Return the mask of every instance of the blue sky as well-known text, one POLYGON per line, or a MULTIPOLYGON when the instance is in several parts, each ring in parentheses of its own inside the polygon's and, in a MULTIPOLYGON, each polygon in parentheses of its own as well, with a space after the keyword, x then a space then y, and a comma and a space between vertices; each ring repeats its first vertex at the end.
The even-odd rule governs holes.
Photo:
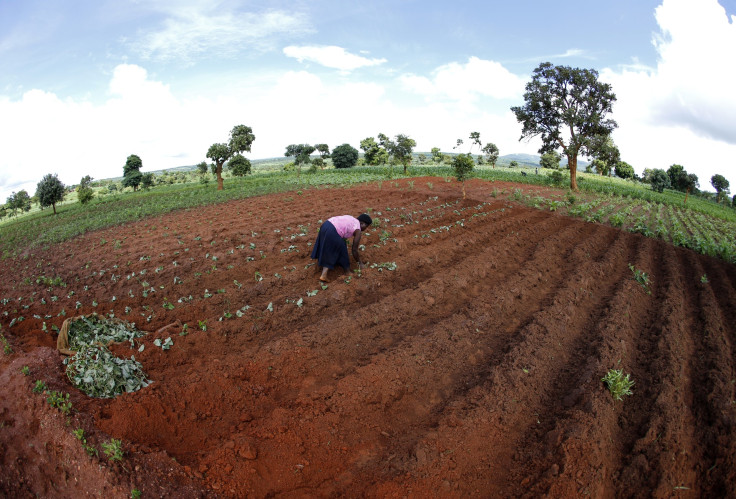
POLYGON ((613 136, 625 160, 640 173, 646 168, 665 168, 676 162, 699 176, 701 188, 711 190, 710 177, 718 172, 736 184, 736 99, 731 88, 736 75, 736 0, 622 0, 538 2, 463 1, 453 2, 406 0, 353 2, 333 0, 255 2, 244 1, 0 0, 0 201, 21 188, 32 194, 45 173, 57 173, 65 184, 75 184, 86 174, 98 179, 120 176, 128 154, 140 155, 144 171, 199 163, 212 143, 226 141, 234 124, 251 125, 256 137, 250 159, 282 156, 287 144, 326 142, 331 148, 346 142, 357 148, 364 137, 404 133, 414 138, 421 152, 437 147, 450 152, 456 140, 479 130, 483 142, 496 142, 502 154, 537 152, 538 141, 519 141, 521 128, 508 108, 523 103, 524 85, 540 61, 597 70, 618 96, 613 115, 620 125, 613 136))

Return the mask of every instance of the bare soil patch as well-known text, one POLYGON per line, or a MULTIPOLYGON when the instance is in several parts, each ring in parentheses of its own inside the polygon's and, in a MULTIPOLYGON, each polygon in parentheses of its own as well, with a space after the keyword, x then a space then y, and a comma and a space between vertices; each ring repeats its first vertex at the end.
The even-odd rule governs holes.
POLYGON ((736 493, 736 270, 735 266, 639 235, 519 205, 491 195, 494 188, 511 192, 516 185, 474 180, 467 183, 468 199, 460 199, 460 185, 436 177, 334 189, 310 189, 183 211, 87 235, 19 260, 1 262, 0 297, 12 297, 0 322, 14 353, 0 359, 0 491, 9 497, 102 495, 127 498, 135 487, 146 497, 199 497, 342 496, 411 497, 456 496, 733 497, 736 493), (60 327, 66 315, 112 312, 151 333, 143 339, 144 351, 116 345, 117 355, 135 355, 154 384, 112 400, 92 399, 72 387, 65 375, 51 325, 60 327), (364 239, 368 262, 385 265, 347 276, 331 271, 332 282, 323 290, 309 256, 321 219, 369 211, 378 222, 364 239), (81 426, 96 447, 110 438, 122 439, 125 458, 119 465, 87 454, 71 431, 81 426), (615 402, 600 379, 612 368, 622 369, 634 379, 633 396, 615 402), (36 379, 71 395, 73 413, 67 418, 31 390, 36 379), (629 264, 650 274, 651 295, 633 280, 629 264), (35 283, 39 275, 62 278, 65 288, 35 283), (169 336, 175 344, 166 352, 152 343, 169 336), (189 327, 176 326, 157 334, 157 329, 177 321, 189 327))

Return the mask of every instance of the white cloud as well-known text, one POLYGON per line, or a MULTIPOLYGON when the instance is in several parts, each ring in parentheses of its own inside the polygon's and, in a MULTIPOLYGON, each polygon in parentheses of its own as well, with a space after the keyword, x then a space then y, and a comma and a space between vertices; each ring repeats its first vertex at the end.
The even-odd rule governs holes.
POLYGON ((434 70, 431 78, 409 74, 399 77, 406 88, 418 94, 433 98, 444 97, 448 99, 468 104, 474 102, 478 97, 483 96, 498 99, 511 99, 520 98, 524 91, 525 79, 510 72, 499 63, 471 56, 466 64, 454 62, 441 66, 434 70))
POLYGON ((308 61, 314 62, 327 67, 344 71, 351 71, 363 67, 375 66, 385 63, 387 59, 368 58, 349 53, 344 48, 336 46, 288 46, 283 49, 283 53, 288 57, 296 58, 299 62, 308 61))
POLYGON ((674 163, 682 164, 688 172, 698 174, 702 189, 711 190, 710 177, 715 173, 721 173, 735 183, 732 157, 736 157, 736 99, 732 90, 733 83, 736 79, 736 68, 733 63, 733 54, 736 49, 736 20, 732 15, 730 21, 725 11, 715 0, 702 0, 696 3, 685 0, 665 0, 656 10, 656 18, 661 31, 654 36, 654 43, 659 55, 657 66, 653 69, 632 66, 618 71, 608 69, 601 71, 601 78, 612 84, 618 100, 614 108, 614 118, 619 122, 619 129, 614 132, 614 139, 619 146, 624 160, 629 162, 640 172, 645 168, 667 168, 674 163))
POLYGON ((0 98, 0 137, 13 146, 0 155, 0 202, 12 191, 24 188, 33 194, 37 183, 46 173, 57 173, 65 184, 75 184, 87 173, 97 179, 121 176, 125 159, 132 153, 143 159, 143 172, 192 164, 205 160, 206 149, 213 143, 227 141, 230 128, 241 123, 252 127, 256 136, 250 159, 282 156, 286 145, 293 143, 328 143, 331 148, 346 142, 357 148, 361 139, 383 132, 392 137, 402 132, 417 140, 417 150, 429 151, 434 146, 450 152, 457 138, 466 139, 471 131, 480 131, 483 142, 495 142, 504 154, 515 152, 535 152, 539 145, 518 142, 519 127, 507 106, 496 115, 483 106, 464 108, 445 98, 426 101, 405 98, 399 91, 400 82, 375 83, 323 78, 305 71, 262 74, 256 82, 246 79, 237 88, 216 87, 210 82, 199 98, 186 100, 176 95, 168 84, 151 79, 146 70, 140 66, 123 64, 115 68, 108 87, 109 95, 101 105, 82 100, 62 99, 53 94, 39 90, 28 91, 19 101, 0 98))
POLYGON ((215 11, 198 7, 172 9, 161 30, 141 33, 136 41, 129 44, 145 59, 161 61, 176 60, 190 63, 206 54, 217 54, 218 58, 231 58, 238 54, 248 50, 265 50, 274 48, 279 37, 287 35, 293 36, 311 32, 312 28, 304 14, 272 10, 261 13, 246 12, 240 13, 215 11))

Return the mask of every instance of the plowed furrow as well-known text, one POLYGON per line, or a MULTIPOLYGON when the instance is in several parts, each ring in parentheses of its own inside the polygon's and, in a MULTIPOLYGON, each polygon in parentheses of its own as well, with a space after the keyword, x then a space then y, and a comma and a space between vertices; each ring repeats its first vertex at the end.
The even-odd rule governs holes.
MULTIPOLYGON (((462 448, 479 449, 488 438, 496 443, 490 448, 484 448, 482 468, 502 466, 510 460, 514 444, 539 415, 541 410, 540 402, 550 385, 549 375, 567 361, 566 354, 568 339, 548 334, 547 323, 565 321, 572 330, 577 330, 580 325, 573 314, 574 308, 569 306, 565 311, 553 312, 547 307, 534 314, 533 318, 514 338, 514 342, 504 354, 490 368, 487 378, 448 406, 448 412, 443 419, 441 439, 426 437, 417 448, 430 447, 434 448, 442 442, 445 451, 462 448), (536 396, 529 399, 516 399, 514 393, 500 392, 499 387, 514 386, 521 384, 534 384, 536 396), (540 349, 551 352, 555 357, 560 356, 550 367, 535 362, 534 352, 540 349), (490 420, 478 413, 495 414, 490 420), (470 430, 456 430, 458 426, 470 430)), ((556 290, 554 302, 559 304, 577 301, 577 305, 588 309, 595 308, 604 295, 594 298, 594 294, 580 286, 580 279, 590 272, 602 279, 605 274, 600 264, 616 233, 600 227, 595 237, 583 240, 566 261, 573 267, 580 261, 572 278, 564 281, 556 290), (596 253, 591 254, 593 247, 598 247, 596 253), (607 239, 607 243, 602 243, 601 239, 607 239)), ((483 490, 496 490, 504 480, 494 483, 488 482, 488 473, 476 485, 483 490)), ((462 462, 464 470, 477 468, 470 463, 462 462)), ((463 480, 476 480, 476 476, 469 475, 457 478, 463 480)), ((431 466, 441 466, 443 460, 439 457, 431 466)), ((459 465, 463 457, 454 456, 459 465)), ((588 288, 593 288, 592 281, 588 281, 588 288)))
MULTIPOLYGON (((689 360, 693 374, 692 399, 692 409, 701 424, 695 428, 702 451, 702 459, 694 463, 700 479, 708 492, 716 496, 725 496, 735 476, 736 456, 731 450, 736 442, 736 419, 734 415, 736 370, 733 346, 728 324, 724 317, 724 310, 731 310, 732 303, 721 307, 712 287, 700 281, 700 276, 704 274, 703 258, 687 250, 688 263, 682 267, 689 269, 688 280, 691 288, 697 289, 697 296, 691 299, 697 305, 699 313, 694 314, 698 319, 696 326, 689 331, 694 348, 689 360)), ((728 292, 727 286, 722 281, 720 291, 728 292)))

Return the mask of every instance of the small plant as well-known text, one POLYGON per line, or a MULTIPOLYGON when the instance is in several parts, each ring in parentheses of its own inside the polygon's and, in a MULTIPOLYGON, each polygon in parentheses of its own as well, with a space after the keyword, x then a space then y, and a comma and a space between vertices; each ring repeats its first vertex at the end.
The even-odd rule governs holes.
POLYGON ((649 287, 651 281, 648 274, 639 269, 636 269, 633 264, 629 264, 629 267, 633 274, 633 278, 643 287, 647 294, 651 295, 651 291, 649 287))
POLYGON ((163 350, 169 350, 173 345, 173 341, 171 337, 167 337, 163 342, 159 339, 158 338, 154 340, 154 345, 161 348, 163 350))
POLYGON ((198 326, 200 330, 206 332, 207 330, 207 321, 205 320, 203 320, 198 321, 198 326))
POLYGON ((64 414, 68 414, 72 408, 72 404, 69 400, 69 394, 55 391, 50 391, 47 397, 47 401, 52 407, 57 408, 64 414))
POLYGON ((140 499, 141 497, 141 491, 137 489, 132 489, 130 495, 130 499, 140 499))
POLYGON ((33 389, 33 393, 43 393, 47 388, 46 383, 41 380, 36 380, 35 385, 33 389))
POLYGON ((72 431, 74 435, 81 443, 86 452, 90 457, 98 455, 98 451, 95 447, 88 444, 86 439, 84 430, 82 428, 78 428, 72 431))
POLYGON ((7 340, 1 332, 0 335, 0 340, 3 344, 3 350, 6 355, 9 355, 13 353, 12 347, 9 344, 7 340))
POLYGON ((26 376, 30 375, 30 370, 28 366, 26 365, 21 368, 21 373, 25 375, 26 376))
POLYGON ((607 373, 602 379, 602 380, 607 386, 610 392, 613 396, 615 400, 622 400, 623 395, 632 395, 631 387, 635 384, 630 378, 629 374, 624 375, 622 370, 611 369, 607 373))
POLYGON ((110 461, 122 461, 123 456, 122 445, 121 440, 111 439, 110 441, 102 443, 103 452, 107 456, 110 461))
POLYGON ((709 281, 706 274, 703 274, 700 279, 700 281, 702 284, 706 284, 710 282, 709 281))

